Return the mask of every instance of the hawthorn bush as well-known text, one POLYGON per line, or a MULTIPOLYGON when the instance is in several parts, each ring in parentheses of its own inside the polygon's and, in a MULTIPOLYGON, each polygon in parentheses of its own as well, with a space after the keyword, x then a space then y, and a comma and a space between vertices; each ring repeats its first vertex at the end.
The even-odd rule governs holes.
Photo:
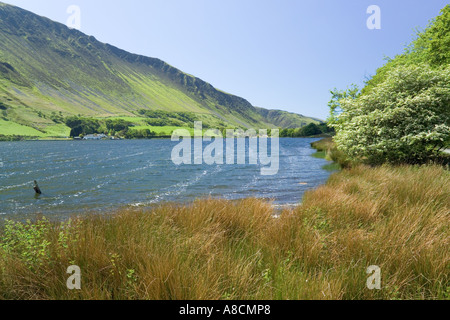
POLYGON ((447 147, 450 135, 450 66, 446 66, 435 69, 424 63, 416 65, 400 66, 388 72, 385 80, 368 93, 359 95, 352 94, 343 96, 332 108, 332 112, 337 113, 330 121, 330 125, 335 128, 337 133, 335 139, 338 149, 342 151, 351 159, 357 159, 372 165, 378 165, 386 162, 394 164, 406 163, 415 164, 425 163, 440 156, 443 149, 447 147), (337 104, 340 110, 336 111, 337 104))

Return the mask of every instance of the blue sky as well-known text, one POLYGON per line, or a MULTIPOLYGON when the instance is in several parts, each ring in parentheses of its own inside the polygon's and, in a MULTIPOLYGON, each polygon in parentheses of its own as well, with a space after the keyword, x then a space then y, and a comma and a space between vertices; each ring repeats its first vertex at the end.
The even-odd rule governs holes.
POLYGON ((159 58, 184 71, 209 82, 217 88, 249 100, 253 105, 271 109, 280 109, 325 119, 328 115, 329 90, 336 87, 343 89, 353 83, 361 85, 366 78, 374 74, 377 68, 383 65, 385 56, 392 57, 402 52, 405 45, 413 39, 415 29, 426 27, 429 20, 438 15, 440 10, 447 4, 448 0, 304 0, 110 0, 1 0, 63 23, 68 20, 67 8, 71 5, 78 5, 81 10, 81 31, 98 39, 134 53, 159 58), (370 15, 366 12, 369 5, 378 5, 381 10, 381 30, 369 30, 365 24, 370 15))

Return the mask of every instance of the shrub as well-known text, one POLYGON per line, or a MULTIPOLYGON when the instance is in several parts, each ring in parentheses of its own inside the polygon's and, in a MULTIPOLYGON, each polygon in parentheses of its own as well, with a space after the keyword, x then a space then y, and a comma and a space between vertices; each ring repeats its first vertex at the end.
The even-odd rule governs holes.
POLYGON ((313 123, 311 123, 301 129, 299 133, 300 136, 313 136, 322 134, 322 132, 321 128, 317 125, 313 123))
POLYGON ((48 250, 50 243, 47 239, 47 237, 50 231, 50 226, 47 220, 44 218, 34 223, 28 221, 25 223, 10 221, 6 221, 3 234, 1 238, 0 248, 2 249, 4 253, 16 255, 32 270, 38 267, 42 264, 43 260, 47 259, 49 255, 48 250))
POLYGON ((68 127, 72 129, 71 130, 70 136, 73 137, 77 137, 81 135, 87 135, 91 134, 100 133, 100 124, 98 120, 94 119, 77 117, 78 116, 74 116, 66 118, 65 122, 68 127))
POLYGON ((128 139, 149 139, 155 137, 157 134, 149 129, 143 129, 139 130, 133 129, 135 130, 129 130, 125 133, 125 137, 128 139))
POLYGON ((114 131, 114 132, 127 131, 129 127, 133 125, 132 123, 123 119, 116 119, 114 120, 106 120, 106 126, 107 130, 114 131))
MULTIPOLYGON (((331 119, 331 126, 335 128, 337 132, 335 139, 338 148, 351 158, 362 160, 370 164, 395 163, 424 163, 434 159, 440 155, 440 151, 445 147, 450 135, 450 67, 433 70, 428 64, 420 64, 416 66, 401 66, 389 72, 385 81, 380 84, 369 93, 364 95, 352 95, 339 100, 340 114, 331 119)), ((336 110, 337 106, 333 105, 331 109, 336 110)))
POLYGON ((51 120, 56 123, 64 123, 64 118, 62 114, 62 112, 60 112, 57 114, 56 112, 52 112, 50 116, 50 120, 51 120))

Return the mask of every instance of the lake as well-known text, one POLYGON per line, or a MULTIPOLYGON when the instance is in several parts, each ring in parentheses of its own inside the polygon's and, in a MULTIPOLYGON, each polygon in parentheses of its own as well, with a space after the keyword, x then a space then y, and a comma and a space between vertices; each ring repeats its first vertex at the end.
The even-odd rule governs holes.
POLYGON ((149 206, 165 202, 189 202, 197 198, 210 197, 228 199, 238 199, 250 197, 271 199, 276 207, 291 206, 300 203, 304 192, 326 182, 331 173, 322 167, 330 162, 310 156, 315 152, 309 144, 319 139, 280 139, 280 165, 279 174, 272 176, 261 176, 260 165, 174 165, 171 160, 171 152, 176 143, 169 140, 86 141, 50 141, 0 142, 0 219, 12 218, 16 219, 33 218, 36 213, 42 213, 51 218, 62 219, 75 214, 82 214, 88 212, 107 212, 122 206, 149 206), (36 198, 33 190, 33 180, 37 180, 43 193, 42 197, 36 198))

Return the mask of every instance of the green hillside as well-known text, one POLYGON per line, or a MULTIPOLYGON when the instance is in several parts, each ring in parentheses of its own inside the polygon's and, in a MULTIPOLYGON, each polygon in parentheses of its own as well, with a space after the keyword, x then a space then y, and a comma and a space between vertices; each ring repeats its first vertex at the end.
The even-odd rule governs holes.
POLYGON ((305 126, 311 123, 318 124, 323 123, 323 120, 307 117, 302 115, 279 110, 270 110, 256 107, 257 112, 271 123, 278 127, 286 129, 296 128, 300 128, 305 126))
MULTIPOLYGON (((158 110, 181 113, 186 112, 195 114, 197 120, 201 120, 214 127, 270 128, 282 126, 293 127, 300 127, 317 120, 285 112, 280 118, 279 113, 273 114, 254 107, 245 99, 222 92, 206 82, 179 70, 158 59, 133 54, 101 42, 76 30, 68 28, 64 25, 13 6, 0 3, 0 135, 49 136, 65 136, 67 131, 61 128, 61 119, 73 115, 103 119, 113 117, 141 117, 140 110, 158 110)), ((143 126, 142 119, 131 120, 139 126, 143 126)))

